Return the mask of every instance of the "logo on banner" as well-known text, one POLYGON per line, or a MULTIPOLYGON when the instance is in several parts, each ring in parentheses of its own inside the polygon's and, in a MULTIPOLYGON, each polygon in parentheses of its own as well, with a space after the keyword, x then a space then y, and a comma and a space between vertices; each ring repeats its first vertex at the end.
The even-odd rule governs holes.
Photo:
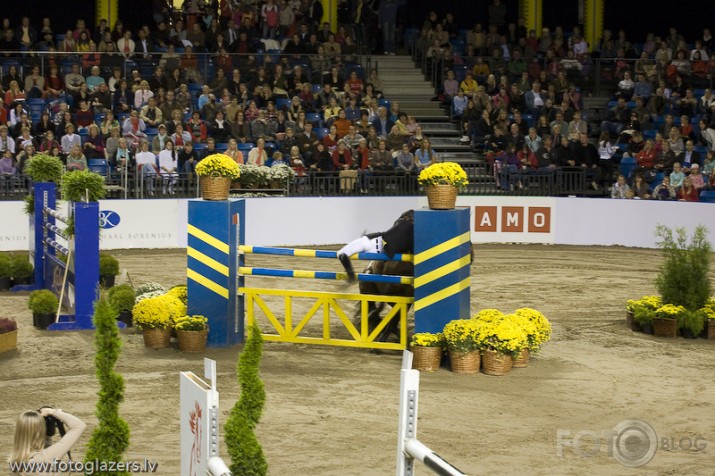
POLYGON ((109 210, 103 210, 99 212, 99 227, 102 229, 110 229, 114 228, 120 224, 121 220, 120 215, 116 212, 109 210))
POLYGON ((525 207, 503 206, 475 206, 475 224, 474 231, 479 232, 539 233, 550 233, 551 229, 551 207, 525 207))

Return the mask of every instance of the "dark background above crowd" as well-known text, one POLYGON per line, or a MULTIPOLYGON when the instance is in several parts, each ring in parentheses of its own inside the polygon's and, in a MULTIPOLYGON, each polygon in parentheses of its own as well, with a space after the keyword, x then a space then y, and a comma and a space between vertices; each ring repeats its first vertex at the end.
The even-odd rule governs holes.
MULTIPOLYGON (((711 27, 712 19, 703 9, 707 7, 707 3, 685 0, 678 2, 677 8, 655 3, 649 0, 631 0, 625 1, 605 0, 604 24, 616 32, 623 27, 630 38, 642 38, 650 31, 665 32, 671 26, 681 31, 700 31, 705 27, 711 27)), ((23 2, 5 2, 0 17, 9 18, 16 25, 22 16, 29 16, 33 25, 40 25, 42 18, 51 14, 54 28, 58 31, 74 27, 77 18, 86 18, 89 24, 95 24, 95 3, 91 1, 69 3, 53 0, 34 0, 31 5, 23 2), (71 6, 71 8, 58 8, 58 6, 71 6)), ((398 15, 398 23, 405 27, 420 26, 424 21, 427 12, 433 10, 441 19, 448 10, 455 14, 455 19, 461 28, 471 28, 475 22, 486 23, 488 5, 492 0, 455 0, 448 2, 435 2, 431 0, 408 0, 398 15)), ((548 26, 561 25, 569 31, 571 26, 584 22, 579 20, 579 0, 543 0, 543 25, 548 26)), ((152 1, 120 0, 119 5, 119 17, 130 28, 136 28, 151 21, 152 1)), ((507 22, 516 22, 518 14, 518 0, 502 0, 507 8, 507 22)), ((375 9, 380 0, 373 0, 375 9)))

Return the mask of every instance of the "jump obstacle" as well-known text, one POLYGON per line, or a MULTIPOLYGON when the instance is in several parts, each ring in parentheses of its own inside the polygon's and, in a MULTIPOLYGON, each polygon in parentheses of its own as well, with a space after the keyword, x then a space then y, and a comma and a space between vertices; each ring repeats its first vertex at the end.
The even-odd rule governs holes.
POLYGON ((57 321, 49 326, 48 330, 80 330, 93 328, 92 320, 94 302, 98 296, 99 274, 99 202, 72 202, 68 205, 73 213, 74 233, 72 238, 67 238, 66 229, 70 220, 56 210, 56 183, 43 182, 33 184, 34 204, 34 212, 30 224, 30 259, 34 266, 34 284, 13 287, 13 291, 48 289, 63 300, 59 305, 67 310, 68 314, 60 314, 57 321), (66 241, 67 247, 56 240, 66 241), (64 256, 65 260, 60 259, 58 255, 64 256), (59 222, 64 228, 57 226, 59 222))
POLYGON ((337 258, 336 252, 331 251, 253 246, 245 245, 245 218, 246 208, 244 200, 211 201, 189 200, 187 253, 188 313, 205 315, 209 322, 208 346, 228 346, 241 342, 244 334, 244 314, 250 325, 257 317, 256 309, 261 311, 275 332, 262 334, 265 340, 299 343, 402 350, 406 348, 407 310, 414 303, 415 315, 415 332, 440 332, 446 323, 453 319, 470 317, 470 252, 469 209, 415 211, 415 254, 390 257, 384 254, 362 253, 351 259, 413 261, 414 277, 358 274, 357 280, 414 285, 414 298, 409 297, 255 288, 245 287, 245 276, 264 276, 290 278, 345 280, 348 276, 343 272, 334 272, 245 267, 245 256, 251 254, 321 258, 337 258), (371 303, 389 303, 393 307, 372 331, 368 333, 368 308, 371 303), (374 341, 392 319, 400 319, 400 343, 374 341), (312 318, 322 313, 322 337, 300 335, 312 318), (345 311, 337 301, 360 303, 361 322, 357 328, 350 320, 351 311, 345 311), (331 336, 331 316, 336 316, 353 339, 339 339, 331 336), (293 316, 293 301, 298 298, 311 299, 313 303, 306 314, 293 316), (271 309, 265 296, 283 297, 283 309, 279 312, 271 309))

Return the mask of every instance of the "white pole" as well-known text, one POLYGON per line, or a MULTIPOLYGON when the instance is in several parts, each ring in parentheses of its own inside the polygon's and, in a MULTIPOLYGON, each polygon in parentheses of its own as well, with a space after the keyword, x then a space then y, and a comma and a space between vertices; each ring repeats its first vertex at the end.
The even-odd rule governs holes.
POLYGON ((405 452, 423 463, 435 473, 444 476, 467 476, 463 472, 452 465, 438 455, 437 455, 428 447, 416 439, 410 439, 405 442, 405 452))
POLYGON ((417 440, 418 402, 419 392, 419 371, 411 369, 413 356, 411 352, 406 350, 403 354, 400 385, 400 398, 398 436, 397 461, 396 476, 414 476, 414 460, 416 459, 423 463, 433 472, 442 476, 467 476, 461 470, 457 469, 426 446, 417 440))
POLYGON ((416 438, 417 426, 417 410, 419 390, 419 371, 411 369, 413 355, 410 351, 404 350, 403 357, 400 384, 400 398, 398 432, 397 463, 396 476, 414 476, 414 459, 405 452, 405 444, 406 440, 416 438))

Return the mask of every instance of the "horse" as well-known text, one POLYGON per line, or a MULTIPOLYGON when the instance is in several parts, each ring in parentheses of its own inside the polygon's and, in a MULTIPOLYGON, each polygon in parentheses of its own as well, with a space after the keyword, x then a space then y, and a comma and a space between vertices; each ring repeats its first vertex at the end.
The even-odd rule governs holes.
MULTIPOLYGON (((403 284, 359 281, 359 290, 361 294, 368 294, 407 297, 413 297, 414 293, 414 287, 409 284, 403 284)), ((414 266, 412 262, 394 261, 370 261, 362 273, 369 274, 395 275, 402 276, 412 276, 414 273, 414 266)), ((377 303, 370 301, 368 304, 368 328, 370 332, 381 322, 381 315, 386 303, 382 302, 377 303)), ((394 334, 399 337, 399 319, 393 317, 380 334, 377 339, 380 342, 386 342, 390 335, 394 334)), ((411 305, 408 305, 407 310, 408 312, 411 305)))
MULTIPOLYGON (((373 294, 391 296, 414 297, 414 289, 413 285, 407 284, 400 284, 359 281, 359 289, 361 294, 373 294)), ((369 274, 376 274, 406 276, 414 276, 414 266, 412 262, 394 261, 370 261, 362 273, 369 274)), ((381 323, 381 314, 384 309, 386 303, 368 302, 368 328, 370 332, 381 323)), ((376 339, 380 342, 386 342, 390 335, 393 334, 399 338, 399 319, 395 315, 376 339)), ((470 266, 474 259, 474 250, 470 245, 470 266)), ((407 310, 408 311, 412 305, 408 305, 407 310)))

